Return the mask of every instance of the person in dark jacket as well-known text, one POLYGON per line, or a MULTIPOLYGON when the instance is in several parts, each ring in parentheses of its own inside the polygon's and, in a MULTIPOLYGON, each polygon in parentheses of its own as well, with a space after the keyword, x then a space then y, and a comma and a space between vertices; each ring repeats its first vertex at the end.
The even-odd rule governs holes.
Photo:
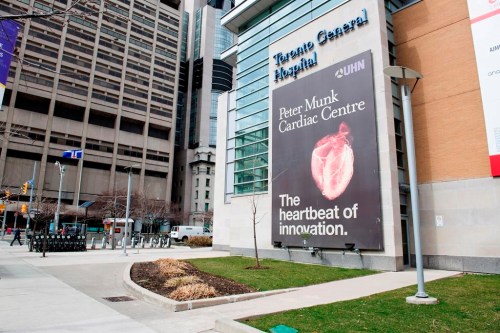
POLYGON ((21 232, 19 228, 16 228, 14 235, 14 237, 10 245, 11 246, 13 246, 13 244, 17 239, 19 243, 21 245, 22 245, 21 240, 21 232))

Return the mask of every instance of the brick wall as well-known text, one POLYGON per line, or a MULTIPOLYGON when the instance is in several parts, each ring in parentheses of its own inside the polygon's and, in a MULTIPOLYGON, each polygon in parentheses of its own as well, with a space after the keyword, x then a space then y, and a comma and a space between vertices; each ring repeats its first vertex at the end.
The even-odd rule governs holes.
POLYGON ((467 0, 441 0, 439 1, 421 1, 393 15, 398 65, 406 66, 422 73, 424 77, 417 85, 412 96, 414 126, 418 176, 419 183, 428 183, 444 181, 490 177, 489 161, 482 105, 467 4, 467 0))

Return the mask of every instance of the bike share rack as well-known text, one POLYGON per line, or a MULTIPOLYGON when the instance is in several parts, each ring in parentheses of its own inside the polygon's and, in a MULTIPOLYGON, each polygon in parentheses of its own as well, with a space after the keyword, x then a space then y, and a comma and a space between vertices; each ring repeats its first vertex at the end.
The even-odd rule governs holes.
MULTIPOLYGON (((45 251, 48 252, 65 252, 86 251, 86 235, 57 235, 51 234, 47 235, 45 251)), ((37 252, 43 252, 43 246, 45 238, 45 235, 41 234, 37 234, 32 238, 33 244, 33 249, 37 252)))

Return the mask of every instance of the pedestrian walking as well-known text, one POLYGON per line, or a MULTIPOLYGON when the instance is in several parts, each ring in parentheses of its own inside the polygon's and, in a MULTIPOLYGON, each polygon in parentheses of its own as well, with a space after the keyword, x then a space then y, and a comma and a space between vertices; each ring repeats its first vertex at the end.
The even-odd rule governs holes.
POLYGON ((13 246, 13 244, 17 239, 19 243, 21 245, 22 245, 21 240, 21 233, 20 228, 16 228, 15 230, 14 237, 10 245, 11 246, 13 246))

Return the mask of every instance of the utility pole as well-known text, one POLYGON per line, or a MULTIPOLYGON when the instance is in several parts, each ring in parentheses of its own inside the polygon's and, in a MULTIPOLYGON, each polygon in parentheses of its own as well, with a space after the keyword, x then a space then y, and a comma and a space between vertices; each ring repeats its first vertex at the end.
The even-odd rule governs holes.
POLYGON ((33 175, 31 180, 29 181, 30 187, 30 196, 28 208, 28 213, 25 237, 25 242, 27 245, 28 235, 30 225, 31 211, 32 205, 33 191, 36 174, 36 169, 37 161, 34 161, 33 175))
POLYGON ((54 221, 54 233, 57 233, 59 221, 60 210, 61 196, 63 180, 64 175, 65 171, 65 166, 61 165, 59 161, 56 161, 55 163, 57 167, 58 165, 59 170, 60 180, 58 196, 57 208, 54 221))

